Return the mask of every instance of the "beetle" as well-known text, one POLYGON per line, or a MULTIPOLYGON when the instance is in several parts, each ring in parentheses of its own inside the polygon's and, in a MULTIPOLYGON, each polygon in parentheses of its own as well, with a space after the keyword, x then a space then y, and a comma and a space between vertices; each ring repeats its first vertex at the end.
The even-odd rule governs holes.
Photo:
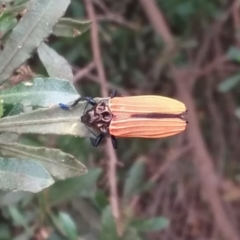
POLYGON ((93 107, 85 111, 81 117, 81 122, 85 124, 89 128, 99 131, 101 133, 95 138, 89 138, 93 146, 97 147, 101 141, 106 136, 110 136, 112 141, 113 146, 116 150, 117 146, 116 137, 130 137, 153 138, 161 138, 177 134, 185 130, 187 123, 186 116, 187 112, 186 107, 182 102, 168 97, 148 95, 138 96, 116 97, 116 90, 110 96, 108 100, 104 99, 97 102, 92 97, 80 97, 69 106, 61 103, 60 107, 64 109, 68 109, 77 105, 81 101, 85 101, 93 107))

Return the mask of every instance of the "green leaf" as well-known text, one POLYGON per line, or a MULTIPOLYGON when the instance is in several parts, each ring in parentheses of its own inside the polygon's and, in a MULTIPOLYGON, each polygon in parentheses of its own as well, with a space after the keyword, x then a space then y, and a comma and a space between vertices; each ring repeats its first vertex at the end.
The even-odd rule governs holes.
POLYGON ((8 13, 2 13, 0 16, 0 38, 3 39, 6 34, 16 26, 17 22, 16 18, 10 14, 8 13))
POLYGON ((231 90, 235 87, 240 83, 240 74, 236 74, 236 75, 226 78, 223 82, 219 84, 218 89, 221 92, 227 92, 231 90))
POLYGON ((0 228, 0 239, 5 240, 11 239, 11 233, 10 226, 6 225, 8 224, 6 223, 7 224, 1 223, 0 228))
POLYGON ((77 178, 68 179, 64 181, 59 181, 54 184, 50 189, 49 194, 49 205, 55 205, 70 199, 77 195, 79 195, 85 197, 89 197, 89 195, 93 195, 96 191, 96 183, 102 172, 102 169, 98 168, 94 168, 96 169, 89 169, 88 174, 83 175, 77 178))
POLYGON ((13 30, 3 50, 0 55, 0 84, 10 77, 14 70, 21 66, 30 56, 33 51, 37 48, 43 40, 50 35, 54 26, 57 22, 59 18, 63 15, 71 0, 58 0, 57 5, 55 0, 32 0, 28 6, 28 8, 26 12, 17 25, 13 30))
POLYGON ((134 196, 139 190, 142 186, 144 182, 145 166, 145 162, 142 160, 138 160, 140 161, 135 162, 131 168, 128 173, 128 176, 125 182, 123 191, 124 199, 127 200, 134 196))
POLYGON ((47 107, 54 104, 58 104, 60 102, 69 102, 73 101, 79 97, 79 96, 72 84, 67 80, 51 78, 36 78, 29 82, 23 82, 10 88, 0 90, 0 96, 3 100, 5 104, 14 104, 21 103, 25 105, 40 106, 47 107))
POLYGON ((126 233, 125 231, 123 238, 122 236, 121 240, 140 240, 140 238, 138 234, 138 231, 136 229, 129 227, 126 229, 126 233))
POLYGON ((18 207, 12 206, 10 206, 8 207, 10 215, 13 220, 15 226, 23 226, 26 230, 28 227, 28 225, 26 219, 23 215, 17 208, 18 207))
POLYGON ((136 220, 132 221, 131 225, 139 231, 146 232, 159 231, 164 229, 168 227, 169 225, 169 220, 163 217, 157 217, 155 218, 139 220, 136 220))
POLYGON ((8 4, 13 0, 0 0, 0 4, 6 3, 5 4, 7 3, 8 4))
POLYGON ((2 117, 4 112, 3 104, 3 100, 4 99, 0 98, 0 119, 2 117))
POLYGON ((70 240, 77 240, 78 238, 77 229, 75 224, 73 220, 70 216, 70 215, 64 212, 60 212, 59 215, 59 220, 62 227, 63 232, 64 232, 66 237, 70 240))
POLYGON ((53 29, 53 34, 60 37, 75 37, 80 35, 85 32, 89 29, 91 25, 91 21, 85 21, 75 20, 68 18, 60 18, 58 22, 53 29))
POLYGON ((29 239, 32 235, 34 231, 34 227, 30 227, 28 224, 26 216, 23 215, 17 207, 13 206, 9 206, 8 208, 9 212, 10 215, 13 220, 14 225, 16 226, 20 226, 24 227, 25 231, 25 238, 22 239, 29 239))
POLYGON ((7 133, 3 132, 5 133, 0 134, 0 142, 7 143, 11 143, 15 142, 19 140, 19 135, 14 133, 7 133))
POLYGON ((108 205, 109 202, 107 196, 104 191, 100 189, 99 188, 96 192, 93 200, 97 208, 100 210, 104 208, 108 205))
MULTIPOLYGON (((26 9, 27 5, 28 4, 30 0, 14 0, 14 3, 12 4, 10 4, 6 7, 5 12, 10 13, 17 14, 21 13, 26 9)), ((7 0, 8 2, 12 2, 11 0, 7 0)), ((4 0, 3 0, 4 2, 6 1, 4 0)))
POLYGON ((48 172, 39 164, 35 162, 28 160, 20 160, 12 158, 0 158, 0 189, 4 190, 19 191, 27 191, 36 193, 48 187, 54 183, 54 181, 48 172))
POLYGON ((86 167, 76 159, 76 158, 69 154, 65 153, 60 150, 56 149, 41 147, 34 147, 20 144, 16 143, 8 143, 8 144, 0 142, 0 150, 3 155, 9 157, 14 157, 20 159, 33 159, 40 164, 53 176, 58 179, 64 180, 66 178, 79 176, 87 172, 86 167))
POLYGON ((72 81, 73 79, 73 75, 71 67, 67 61, 66 59, 61 56, 53 49, 44 43, 41 43, 39 47, 38 48, 38 54, 41 61, 45 67, 50 77, 54 77, 70 80, 72 81))
MULTIPOLYGON (((93 136, 92 134, 80 120, 80 116, 85 112, 86 108, 86 102, 81 102, 71 110, 64 110, 57 106, 52 107, 47 109, 38 109, 30 112, 12 116, 5 117, 0 119, 0 132, 9 132, 21 134, 25 133, 46 134, 68 135, 81 136, 79 137, 93 136)), ((94 99, 97 101, 100 99, 94 99)))
POLYGON ((110 206, 109 206, 105 208, 102 214, 102 230, 100 236, 100 240, 118 240, 119 238, 117 234, 115 222, 113 217, 112 214, 110 206))
POLYGON ((231 60, 234 60, 240 62, 240 50, 239 48, 231 47, 230 48, 227 53, 227 57, 231 60))

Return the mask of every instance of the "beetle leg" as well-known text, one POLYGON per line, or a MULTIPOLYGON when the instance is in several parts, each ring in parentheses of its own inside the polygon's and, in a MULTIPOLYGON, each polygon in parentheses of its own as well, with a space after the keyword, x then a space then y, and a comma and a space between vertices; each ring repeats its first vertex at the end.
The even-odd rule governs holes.
POLYGON ((114 149, 117 149, 117 141, 115 137, 116 136, 111 135, 111 139, 112 143, 114 149))
POLYGON ((97 147, 101 141, 104 137, 104 135, 102 132, 100 135, 95 138, 90 138, 90 139, 92 146, 97 147))
POLYGON ((74 101, 71 105, 67 105, 62 103, 59 103, 59 106, 63 109, 68 110, 73 107, 74 107, 81 101, 86 101, 93 106, 95 106, 97 104, 95 100, 93 98, 89 97, 80 97, 74 101))
POLYGON ((60 108, 64 109, 65 110, 69 110, 70 107, 68 105, 61 103, 59 103, 60 108))
POLYGON ((80 97, 74 101, 73 104, 70 105, 70 107, 73 107, 77 105, 79 103, 77 102, 83 101, 87 101, 90 105, 95 106, 97 104, 95 100, 93 98, 89 97, 80 97))
POLYGON ((110 98, 112 98, 116 97, 117 93, 117 89, 113 90, 114 91, 110 94, 110 98))

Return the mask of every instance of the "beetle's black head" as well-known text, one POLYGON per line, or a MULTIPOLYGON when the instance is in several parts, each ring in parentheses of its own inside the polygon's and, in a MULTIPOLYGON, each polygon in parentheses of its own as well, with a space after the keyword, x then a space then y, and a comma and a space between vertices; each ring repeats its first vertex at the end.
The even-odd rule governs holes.
POLYGON ((89 126, 94 126, 100 119, 100 115, 95 112, 95 108, 93 108, 89 110, 84 113, 81 117, 81 122, 89 126))
POLYGON ((109 108, 105 102, 103 101, 101 101, 95 106, 85 112, 81 117, 81 122, 85 124, 86 126, 91 127, 103 133, 107 133, 108 131, 109 125, 112 119, 112 114, 109 108))

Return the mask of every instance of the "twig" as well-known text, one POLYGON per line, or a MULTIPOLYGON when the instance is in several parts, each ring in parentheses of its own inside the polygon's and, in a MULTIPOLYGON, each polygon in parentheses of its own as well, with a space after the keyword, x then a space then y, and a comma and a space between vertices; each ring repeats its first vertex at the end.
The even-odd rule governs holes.
MULTIPOLYGON (((107 149, 106 147, 107 154, 109 158, 108 172, 108 176, 110 187, 110 200, 112 212, 115 220, 117 231, 119 236, 121 236, 123 231, 121 222, 119 206, 118 199, 116 172, 117 158, 114 150, 111 143, 110 139, 107 139, 107 149)), ((101 52, 99 43, 98 32, 98 26, 94 9, 92 0, 85 0, 85 3, 88 15, 92 22, 91 32, 92 46, 93 53, 94 59, 99 77, 100 82, 101 86, 101 92, 103 97, 108 97, 107 84, 107 82, 101 57, 101 52)))
POLYGON ((93 1, 104 13, 104 15, 102 16, 97 16, 97 21, 111 21, 117 23, 121 25, 129 28, 133 30, 138 30, 139 28, 137 26, 123 18, 120 14, 113 12, 112 12, 104 2, 99 0, 93 0, 93 1))
POLYGON ((191 144, 180 149, 176 150, 170 154, 164 162, 164 163, 156 172, 150 179, 151 182, 156 182, 167 170, 173 163, 174 162, 179 159, 182 155, 186 154, 192 148, 191 144))
POLYGON ((107 14, 98 16, 97 19, 99 21, 106 21, 110 22, 110 21, 117 24, 121 25, 135 31, 140 29, 139 28, 137 25, 126 20, 122 17, 119 15, 113 13, 109 13, 107 14))
POLYGON ((168 28, 165 20, 163 14, 159 11, 161 11, 153 0, 147 1, 149 0, 140 0, 141 3, 146 13, 156 32, 161 36, 167 47, 167 48, 172 49, 174 46, 174 38, 168 28))
POLYGON ((188 119, 191 124, 189 124, 187 133, 189 141, 193 144, 193 149, 195 156, 194 163, 196 167, 199 172, 202 188, 206 195, 206 199, 208 202, 213 215, 215 219, 219 229, 225 238, 230 240, 239 240, 237 232, 231 223, 226 214, 218 191, 218 187, 219 180, 215 172, 212 159, 206 148, 201 132, 198 122, 197 114, 194 106, 192 97, 188 91, 184 87, 184 82, 187 75, 181 76, 180 70, 173 67, 174 79, 178 89, 181 98, 186 104, 188 108, 188 119))
MULTIPOLYGON (((107 86, 108 90, 117 90, 117 93, 125 96, 129 95, 129 93, 124 89, 109 82, 108 81, 107 86)), ((87 78, 92 81, 95 82, 99 83, 99 79, 93 74, 90 73, 86 75, 86 79, 87 78)))
MULTIPOLYGON (((186 78, 191 79, 195 79, 191 75, 191 73, 184 72, 184 75, 179 68, 178 70, 173 64, 171 69, 173 73, 174 80, 177 87, 180 95, 182 99, 186 104, 189 110, 188 114, 188 118, 190 123, 187 130, 189 140, 192 144, 195 155, 195 159, 194 163, 199 172, 200 177, 203 190, 206 194, 206 198, 208 202, 219 229, 225 238, 230 240, 239 240, 238 234, 236 230, 231 223, 226 214, 223 207, 218 190, 218 178, 214 170, 213 164, 213 160, 208 152, 203 139, 198 122, 197 114, 195 108, 191 94, 191 89, 186 88, 186 78)), ((159 10, 154 0, 140 0, 146 13, 154 28, 157 33, 162 36, 166 44, 172 47, 173 39, 167 25, 165 21, 161 21, 163 18, 162 14, 159 10)))
MULTIPOLYGON (((179 158, 185 154, 190 150, 191 150, 192 146, 190 144, 180 149, 176 150, 170 154, 164 162, 164 163, 149 180, 149 182, 154 183, 159 180, 159 179, 169 168, 173 163, 174 162, 178 160, 179 158)), ((136 207, 140 199, 140 195, 135 195, 137 196, 134 196, 129 205, 131 206, 131 209, 135 209, 135 205, 136 207)))
POLYGON ((87 65, 87 66, 82 69, 79 69, 75 75, 74 78, 74 83, 75 83, 81 79, 85 76, 92 70, 94 69, 95 65, 94 61, 93 61, 91 62, 87 65))

